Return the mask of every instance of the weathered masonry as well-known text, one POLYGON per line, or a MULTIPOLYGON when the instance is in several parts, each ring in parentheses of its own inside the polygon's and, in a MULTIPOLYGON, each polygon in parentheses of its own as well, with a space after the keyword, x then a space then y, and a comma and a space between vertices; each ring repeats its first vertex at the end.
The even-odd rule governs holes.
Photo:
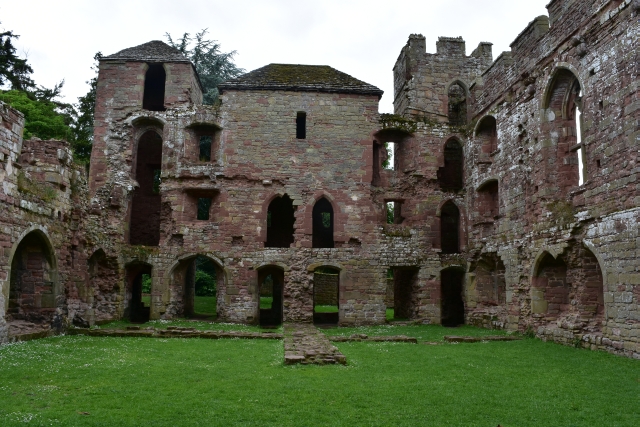
POLYGON ((347 325, 382 324, 390 307, 396 318, 455 326, 463 323, 534 333, 542 338, 640 358, 640 297, 638 152, 640 147, 639 26, 640 4, 637 0, 551 1, 548 16, 536 17, 495 61, 490 43, 481 43, 468 56, 463 39, 442 37, 431 54, 422 35, 410 35, 393 69, 395 115, 378 114, 381 90, 328 66, 271 64, 220 85, 220 105, 203 106, 201 84, 192 64, 176 50, 157 40, 104 57, 100 62, 92 159, 88 177, 73 165, 66 142, 22 140, 22 116, 3 104, 0 131, 0 342, 21 333, 122 318, 137 320, 170 318, 194 314, 194 278, 204 262, 216 281, 217 317, 224 321, 271 325, 285 321, 347 325), (150 299, 142 298, 143 283, 150 283, 150 299), (260 297, 269 298, 270 306, 261 308, 260 297))

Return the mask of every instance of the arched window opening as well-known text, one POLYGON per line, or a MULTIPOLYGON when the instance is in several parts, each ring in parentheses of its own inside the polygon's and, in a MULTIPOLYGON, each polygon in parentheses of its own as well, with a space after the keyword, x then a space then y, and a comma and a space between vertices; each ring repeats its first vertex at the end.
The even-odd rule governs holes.
POLYGON ((209 258, 205 256, 199 255, 189 261, 186 269, 184 285, 184 316, 194 318, 206 318, 215 319, 217 316, 217 287, 219 272, 215 263, 209 258))
POLYGON ((312 216, 313 227, 312 246, 314 248, 334 248, 334 214, 332 205, 324 196, 314 204, 312 216))
POLYGON ((298 112, 296 118, 296 138, 299 139, 306 139, 306 116, 307 118, 306 112, 298 112))
POLYGON ((441 253, 446 254, 454 254, 460 252, 459 236, 460 220, 460 213, 458 208, 453 202, 449 201, 442 206, 440 219, 441 223, 441 253))
POLYGON ((477 190, 476 207, 480 221, 487 220, 492 220, 499 216, 499 186, 497 180, 490 180, 483 185, 477 190))
POLYGON ((134 263, 126 267, 127 293, 127 306, 125 310, 125 317, 129 319, 132 323, 144 323, 149 321, 150 316, 152 281, 152 266, 142 263, 134 263))
POLYGON ((539 262, 537 270, 533 278, 531 293, 532 314, 546 314, 547 320, 552 320, 565 313, 570 310, 570 287, 567 282, 567 265, 561 257, 555 259, 547 252, 539 262))
POLYGON ((134 191, 130 216, 129 244, 136 245, 158 246, 160 238, 160 217, 161 205, 160 184, 162 153, 162 138, 154 131, 148 131, 142 135, 138 143, 135 168, 135 174, 139 187, 134 191))
POLYGON ((283 303, 284 281, 284 272, 280 267, 269 266, 260 269, 258 273, 260 308, 259 324, 264 327, 277 326, 281 324, 283 320, 283 303))
POLYGON ((493 256, 485 256, 479 261, 475 271, 476 283, 477 303, 480 308, 504 305, 506 302, 506 290, 505 267, 501 259, 494 254, 493 256))
POLYGON ((267 213, 267 239, 265 243, 265 247, 280 248, 289 248, 294 241, 295 208, 292 200, 286 193, 284 196, 275 198, 269 205, 267 213))
POLYGON ((449 327, 455 327, 465 323, 465 307, 463 297, 463 283, 465 274, 463 270, 458 268, 448 268, 441 271, 441 325, 449 327))
POLYGON ((388 321, 399 320, 399 321, 412 319, 416 317, 418 307, 420 302, 418 298, 418 294, 420 289, 418 279, 419 269, 414 267, 393 267, 387 270, 387 286, 391 285, 390 300, 387 304, 386 318, 388 321))
POLYGON ((492 116, 486 116, 479 122, 476 132, 476 141, 480 146, 480 156, 481 160, 485 160, 498 149, 497 128, 496 119, 492 116))
POLYGON ((448 90, 448 114, 449 124, 455 126, 462 126, 467 124, 467 105, 466 92, 463 86, 459 83, 453 83, 448 90))
POLYGON ((587 178, 586 166, 587 162, 585 148, 583 143, 581 122, 582 100, 582 90, 578 79, 572 72, 566 69, 560 69, 555 75, 549 88, 545 107, 547 111, 548 124, 545 125, 549 133, 549 140, 557 141, 556 152, 556 169, 549 175, 554 175, 558 186, 564 195, 575 186, 582 185, 587 178))
POLYGON ((319 267, 314 270, 314 277, 313 301, 314 307, 313 318, 314 324, 338 324, 339 318, 339 270, 329 267, 319 267))
POLYGON ((463 187, 463 167, 464 163, 462 146, 458 140, 451 139, 444 144, 444 166, 438 169, 437 175, 440 186, 443 191, 460 191, 463 187))
POLYGON ((154 111, 165 111, 164 103, 166 74, 163 65, 164 64, 149 64, 149 67, 146 73, 145 78, 143 102, 143 109, 154 111))
POLYGON ((58 295, 56 262, 44 235, 36 230, 26 235, 19 244, 14 254, 11 265, 11 274, 9 284, 8 306, 5 319, 9 322, 16 320, 23 320, 38 324, 45 324, 51 322, 55 313, 58 295))

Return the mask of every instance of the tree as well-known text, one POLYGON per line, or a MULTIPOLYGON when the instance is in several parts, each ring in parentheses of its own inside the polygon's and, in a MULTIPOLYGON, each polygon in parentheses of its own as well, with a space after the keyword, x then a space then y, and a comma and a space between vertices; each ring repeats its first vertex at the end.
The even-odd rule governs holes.
POLYGON ((30 76, 33 70, 26 60, 19 58, 16 54, 16 48, 13 46, 12 39, 18 39, 20 35, 16 35, 11 31, 0 32, 0 86, 4 86, 7 82, 11 84, 11 89, 18 90, 25 90, 36 86, 30 76))
POLYGON ((213 105, 218 99, 219 94, 217 86, 224 81, 238 76, 244 73, 245 70, 237 67, 233 61, 236 51, 225 53, 220 52, 220 45, 216 40, 205 40, 208 29, 203 29, 192 38, 189 33, 184 33, 182 37, 174 41, 169 33, 165 34, 170 45, 177 49, 190 59, 194 65, 199 76, 203 87, 203 104, 213 105), (190 47, 193 41, 195 45, 190 47))
POLYGON ((98 73, 98 67, 97 63, 102 57, 101 52, 97 52, 94 56, 95 63, 92 68, 95 72, 94 76, 88 83, 90 88, 87 94, 78 98, 78 103, 74 105, 74 119, 72 124, 72 128, 74 132, 74 139, 72 143, 72 149, 77 160, 83 163, 88 163, 91 155, 94 127, 93 127, 95 108, 98 73))
POLYGON ((69 140, 73 138, 73 131, 69 125, 71 121, 71 117, 58 111, 59 105, 52 101, 45 98, 38 99, 31 93, 20 90, 12 90, 0 93, 0 100, 10 105, 10 106, 23 113, 25 117, 25 126, 23 138, 28 139, 35 135, 42 139, 62 139, 69 140))

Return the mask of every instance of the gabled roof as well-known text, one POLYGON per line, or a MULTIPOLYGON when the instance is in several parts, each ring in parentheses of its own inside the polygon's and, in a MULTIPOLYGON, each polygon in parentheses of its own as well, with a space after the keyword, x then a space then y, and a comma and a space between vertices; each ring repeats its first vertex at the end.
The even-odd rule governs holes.
POLYGON ((255 70, 233 79, 224 82, 217 87, 221 93, 225 90, 270 90, 301 91, 360 94, 382 96, 383 91, 376 87, 337 70, 329 66, 319 65, 275 64, 270 64, 264 67, 255 70))
POLYGON ((134 47, 128 48, 111 55, 103 57, 100 61, 107 61, 114 60, 123 61, 156 62, 191 62, 180 51, 159 40, 155 40, 134 47))

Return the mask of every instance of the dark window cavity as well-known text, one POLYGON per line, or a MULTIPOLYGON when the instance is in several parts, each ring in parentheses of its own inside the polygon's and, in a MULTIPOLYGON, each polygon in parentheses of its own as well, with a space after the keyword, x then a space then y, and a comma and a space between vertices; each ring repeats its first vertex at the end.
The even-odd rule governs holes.
POLYGON ((306 113, 304 112, 299 112, 297 113, 296 122, 296 138, 299 139, 306 139, 306 113))
POLYGON ((197 203, 197 220, 209 220, 210 214, 210 208, 212 203, 212 199, 204 197, 205 198, 198 198, 197 203))
POLYGON ((460 142, 454 139, 451 139, 444 144, 444 166, 438 169, 437 175, 442 191, 460 191, 463 187, 463 151, 460 142))
POLYGON ((210 135, 203 135, 199 137, 199 160, 202 161, 207 161, 205 162, 211 161, 211 156, 213 137, 210 135))
POLYGON ((140 187, 134 191, 130 216, 129 244, 136 245, 158 246, 160 237, 160 216, 161 206, 160 183, 162 152, 162 138, 154 131, 148 131, 143 134, 138 143, 135 168, 135 177, 140 187))
POLYGON ((143 101, 143 109, 154 111, 165 111, 164 104, 166 75, 163 64, 149 64, 149 67, 146 73, 145 78, 143 101))
POLYGON ((334 228, 334 212, 331 204, 325 197, 319 199, 314 206, 312 215, 313 217, 313 227, 312 248, 333 248, 334 246, 333 232, 334 228))
POLYGON ((460 252, 459 237, 459 230, 460 214, 459 210, 453 202, 449 201, 442 206, 441 211, 441 251, 445 254, 452 254, 460 252))
POLYGON ((294 241, 294 237, 295 209, 291 198, 285 194, 284 196, 275 198, 269 205, 267 215, 267 240, 264 247, 288 248, 294 241))

